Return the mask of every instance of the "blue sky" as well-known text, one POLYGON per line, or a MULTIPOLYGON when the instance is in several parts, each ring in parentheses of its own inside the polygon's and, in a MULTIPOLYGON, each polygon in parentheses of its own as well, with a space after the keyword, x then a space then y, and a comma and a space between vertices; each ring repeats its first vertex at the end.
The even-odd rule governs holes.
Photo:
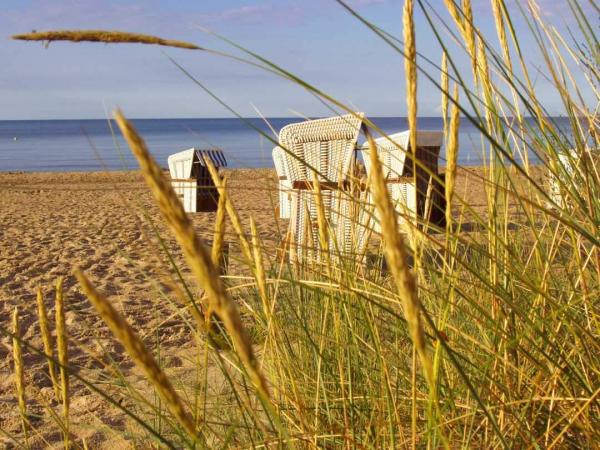
MULTIPOLYGON (((254 106, 265 116, 325 115, 329 112, 320 102, 300 88, 258 69, 204 53, 137 45, 120 45, 53 43, 46 49, 42 44, 10 41, 9 35, 34 30, 67 29, 114 29, 152 34, 167 38, 187 40, 202 46, 233 52, 231 48, 204 32, 202 28, 211 29, 272 60, 342 101, 375 116, 396 116, 405 114, 403 61, 400 57, 333 0, 146 0, 4 0, 0 21, 3 37, 0 41, 0 119, 102 118, 106 111, 119 105, 129 117, 228 117, 229 113, 192 83, 164 56, 165 51, 244 116, 257 116, 254 106)), ((402 0, 347 0, 364 16, 396 36, 402 36, 402 0)), ((418 50, 437 62, 441 52, 422 14, 418 11, 416 17, 418 50)), ((419 91, 419 115, 439 116, 439 93, 423 79, 419 91)), ((496 42, 489 0, 473 0, 476 23, 484 35, 496 42)), ((564 30, 567 0, 538 0, 548 20, 564 30)), ((558 98, 542 75, 536 78, 536 89, 544 96, 550 114, 562 112, 558 98)), ((531 68, 541 63, 534 46, 524 41, 531 68)), ((447 35, 441 31, 454 49, 465 74, 470 73, 468 63, 447 35)), ((449 19, 440 0, 428 0, 443 19, 449 19)), ((516 20, 518 31, 526 34, 524 21, 516 20)))

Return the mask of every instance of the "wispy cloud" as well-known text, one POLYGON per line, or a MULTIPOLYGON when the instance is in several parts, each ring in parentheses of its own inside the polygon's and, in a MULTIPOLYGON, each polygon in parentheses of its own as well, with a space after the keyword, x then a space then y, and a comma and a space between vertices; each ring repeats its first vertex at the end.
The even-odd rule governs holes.
POLYGON ((209 24, 218 23, 251 24, 278 25, 285 25, 298 24, 303 22, 305 16, 304 10, 293 4, 288 4, 281 2, 276 4, 263 2, 234 8, 226 9, 208 14, 203 14, 195 18, 209 24))
POLYGON ((386 0, 351 0, 347 2, 350 6, 355 7, 363 7, 375 5, 378 5, 386 3, 386 0))

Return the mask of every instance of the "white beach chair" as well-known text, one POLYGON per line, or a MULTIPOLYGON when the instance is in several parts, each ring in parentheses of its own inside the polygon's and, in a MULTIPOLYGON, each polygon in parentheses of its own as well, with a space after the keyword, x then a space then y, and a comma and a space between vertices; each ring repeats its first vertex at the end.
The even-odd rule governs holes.
POLYGON ((285 152, 281 147, 277 146, 273 150, 272 154, 275 168, 278 176, 278 186, 279 208, 279 217, 283 219, 288 219, 291 217, 292 201, 293 192, 292 185, 287 173, 287 166, 285 162, 285 152))
MULTIPOLYGON (((284 126, 279 135, 280 145, 294 154, 296 158, 284 152, 284 158, 290 183, 295 192, 292 202, 289 239, 292 262, 310 260, 321 260, 322 255, 319 246, 317 219, 317 204, 313 183, 315 175, 321 189, 323 205, 328 227, 330 254, 336 256, 344 255, 349 257, 361 253, 366 242, 368 214, 355 205, 361 205, 360 198, 353 198, 349 192, 343 191, 349 184, 349 177, 353 166, 356 143, 361 129, 363 113, 308 121, 284 126)), ((366 206, 366 201, 362 201, 362 206, 366 206)))
MULTIPOLYGON (((439 191, 439 184, 433 181, 432 174, 438 175, 438 164, 439 154, 443 139, 443 133, 439 131, 429 131, 419 130, 417 134, 417 149, 416 153, 417 167, 417 180, 416 185, 413 174, 412 154, 409 143, 410 132, 406 131, 378 138, 374 140, 377 147, 379 158, 382 164, 383 174, 387 181, 388 190, 399 217, 399 223, 403 224, 406 220, 416 220, 425 216, 425 209, 433 206, 428 203, 427 196, 428 192, 433 198, 432 186, 436 186, 439 191)), ((370 151, 368 141, 361 145, 361 150, 367 174, 371 173, 370 151)), ((380 225, 378 216, 373 227, 374 231, 380 232, 380 225)), ((437 191, 435 198, 441 197, 437 191)))
POLYGON ((201 149, 192 148, 168 156, 168 163, 171 180, 172 185, 177 195, 181 199, 185 212, 196 212, 215 211, 217 207, 219 194, 205 165, 205 157, 211 160, 215 167, 219 168, 227 166, 226 158, 221 150, 217 149, 209 149, 205 150, 201 149))
MULTIPOLYGON (((600 166, 600 149, 585 148, 583 152, 573 149, 557 151, 556 165, 553 169, 548 171, 548 177, 549 195, 553 202, 560 207, 568 206, 568 195, 567 190, 575 188, 584 183, 584 179, 588 176, 599 178, 600 166)), ((551 202, 548 206, 552 207, 554 206, 551 202)))

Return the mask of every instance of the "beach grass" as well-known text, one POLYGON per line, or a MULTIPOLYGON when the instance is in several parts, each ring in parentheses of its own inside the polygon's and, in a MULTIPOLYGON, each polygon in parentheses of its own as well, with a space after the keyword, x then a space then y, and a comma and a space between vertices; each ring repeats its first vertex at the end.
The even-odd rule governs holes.
MULTIPOLYGON (((84 448, 87 444, 78 434, 87 424, 75 423, 69 413, 69 393, 78 382, 105 401, 111 400, 128 425, 110 431, 123 436, 133 447, 202 448, 593 448, 600 439, 600 342, 598 338, 600 313, 600 166, 588 150, 600 147, 600 119, 597 112, 600 57, 595 32, 575 0, 570 0, 572 20, 585 46, 557 34, 536 7, 512 13, 503 0, 492 0, 496 36, 486 36, 475 26, 476 12, 469 2, 444 1, 452 20, 446 23, 418 1, 407 0, 403 12, 405 46, 340 1, 357 19, 357 26, 366 26, 406 63, 410 140, 415 143, 418 79, 436 86, 444 112, 446 156, 445 172, 446 224, 399 227, 398 212, 389 199, 373 136, 383 134, 368 118, 365 122, 373 171, 367 183, 382 231, 373 235, 371 253, 387 264, 361 265, 329 246, 331 229, 324 216, 322 191, 316 190, 318 244, 330 257, 290 263, 280 247, 261 241, 256 221, 243 222, 229 194, 229 185, 207 160, 220 197, 212 247, 200 238, 142 137, 120 111, 114 118, 135 157, 170 234, 161 234, 154 225, 156 249, 166 262, 147 276, 167 279, 171 290, 154 292, 151 302, 167 304, 195 350, 186 371, 162 367, 169 350, 144 327, 136 330, 82 271, 75 272, 80 284, 70 289, 84 293, 113 334, 97 338, 103 344, 117 340, 144 376, 135 377, 108 352, 97 355, 103 366, 102 375, 70 364, 67 353, 72 350, 64 315, 71 293, 56 283, 56 353, 40 291, 38 301, 43 347, 37 352, 46 359, 52 388, 60 394, 61 414, 50 415, 68 448, 84 448), (564 103, 570 125, 568 132, 549 116, 537 92, 514 23, 520 13, 532 26, 548 79, 564 103), (468 121, 481 132, 485 169, 477 181, 485 190, 485 205, 471 205, 456 184, 460 150, 459 123, 468 121), (417 9, 432 25, 427 31, 443 48, 440 65, 421 56, 412 18, 417 9), (220 273, 226 223, 230 223, 229 252, 235 247, 239 273, 220 273), (575 71, 584 71, 595 99, 583 98, 584 87, 571 84, 575 71), (551 195, 549 178, 555 179, 562 201, 551 195), (177 260, 168 241, 175 241, 184 258, 177 260), (450 49, 446 32, 456 39, 450 49), (541 162, 535 166, 529 162, 532 155, 541 162)), ((18 314, 15 310, 13 330, 1 329, 13 339, 16 395, 22 420, 22 432, 3 435, 26 449, 37 436, 27 411, 34 391, 23 379, 23 353, 33 351, 19 331, 18 314)), ((354 111, 270 61, 237 46, 250 60, 318 95, 334 112, 354 111)))

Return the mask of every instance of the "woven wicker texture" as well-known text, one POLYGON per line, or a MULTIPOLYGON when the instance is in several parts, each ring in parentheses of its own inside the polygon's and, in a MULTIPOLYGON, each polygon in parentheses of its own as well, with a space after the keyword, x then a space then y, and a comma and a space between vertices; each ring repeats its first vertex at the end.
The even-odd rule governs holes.
POLYGON ((288 125, 282 128, 279 135, 279 144, 295 155, 298 159, 286 156, 288 174, 292 183, 296 181, 312 181, 311 167, 317 171, 319 180, 335 182, 346 179, 351 166, 353 156, 361 127, 363 114, 358 112, 356 115, 348 115, 323 119, 312 120, 288 125))

